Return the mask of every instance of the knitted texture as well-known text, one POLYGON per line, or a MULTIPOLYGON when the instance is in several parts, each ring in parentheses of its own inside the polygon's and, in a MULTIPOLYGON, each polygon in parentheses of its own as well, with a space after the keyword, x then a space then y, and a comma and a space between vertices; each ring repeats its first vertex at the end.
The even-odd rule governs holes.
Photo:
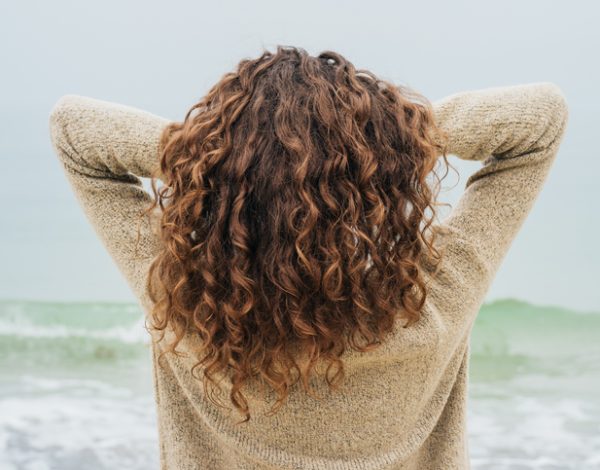
MULTIPOLYGON (((462 159, 480 161, 482 166, 468 177, 461 198, 441 224, 444 231, 437 240, 445 255, 438 276, 428 276, 429 294, 420 321, 406 329, 398 326, 380 348, 367 353, 344 352, 346 378, 341 391, 331 392, 321 377, 313 377, 311 385, 322 399, 310 397, 300 388, 293 390, 284 406, 273 416, 264 416, 277 398, 273 392, 266 403, 252 386, 244 390, 253 417, 248 423, 234 425, 242 417, 234 411, 215 407, 205 396, 201 381, 191 377, 190 368, 197 360, 186 352, 193 339, 185 337, 178 347, 181 356, 166 355, 159 366, 156 356, 165 345, 152 341, 153 380, 158 420, 161 470, 240 469, 368 470, 385 469, 470 469, 466 421, 468 390, 469 340, 475 318, 499 266, 542 189, 564 135, 569 111, 562 90, 550 81, 458 92, 433 103, 436 121, 450 137, 448 152, 462 159)), ((140 177, 148 177, 158 164, 159 133, 170 120, 133 107, 69 93, 58 100, 49 114, 49 128, 52 145, 83 211, 147 314, 151 306, 145 287, 148 266, 160 248, 156 227, 159 214, 141 224, 141 238, 135 251, 139 214, 151 201, 151 195, 144 190, 140 177)))

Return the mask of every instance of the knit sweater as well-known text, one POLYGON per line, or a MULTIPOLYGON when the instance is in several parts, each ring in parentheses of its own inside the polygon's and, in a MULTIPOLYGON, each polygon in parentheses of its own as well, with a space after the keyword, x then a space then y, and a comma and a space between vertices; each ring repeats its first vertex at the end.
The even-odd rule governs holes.
MULTIPOLYGON (((462 159, 482 162, 480 167, 467 178, 462 196, 441 224, 442 231, 436 242, 444 251, 444 260, 436 277, 424 269, 429 291, 420 321, 405 329, 398 325, 380 348, 363 354, 352 350, 344 352, 345 378, 342 389, 331 392, 321 375, 310 383, 321 399, 312 398, 300 388, 293 390, 283 407, 271 417, 264 414, 273 406, 274 393, 266 403, 255 387, 244 388, 253 418, 240 426, 240 413, 216 407, 205 396, 201 380, 193 378, 189 370, 197 359, 185 353, 193 338, 184 338, 178 348, 182 355, 167 354, 159 366, 156 356, 164 345, 157 341, 151 342, 154 390, 158 422, 161 470, 240 469, 372 470, 381 469, 470 469, 466 416, 468 392, 469 342, 474 320, 499 267, 545 183, 567 125, 568 107, 561 89, 551 81, 525 84, 460 91, 433 102, 436 122, 450 136, 448 153, 462 159)), ((84 213, 147 315, 151 306, 145 287, 148 265, 160 248, 156 229, 159 213, 141 225, 141 238, 135 251, 139 213, 151 202, 151 195, 144 189, 140 177, 148 177, 158 164, 158 138, 168 119, 134 107, 73 94, 60 97, 49 114, 51 143, 84 213)))

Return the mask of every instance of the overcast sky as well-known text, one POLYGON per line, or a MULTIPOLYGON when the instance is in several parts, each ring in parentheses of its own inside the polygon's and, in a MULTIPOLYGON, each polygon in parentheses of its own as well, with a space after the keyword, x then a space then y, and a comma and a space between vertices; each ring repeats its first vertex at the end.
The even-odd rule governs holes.
MULTIPOLYGON (((244 1, 196 2, 115 1, 90 2, 56 0, 52 1, 3 2, 0 11, 0 153, 5 171, 0 191, 4 202, 0 240, 0 298, 51 300, 133 300, 133 295, 83 216, 51 148, 48 133, 48 113, 62 94, 75 93, 131 105, 178 120, 218 79, 245 57, 254 57, 278 44, 301 46, 313 54, 329 49, 342 53, 359 68, 368 68, 383 78, 415 88, 432 100, 460 90, 551 80, 563 89, 570 107, 569 126, 555 164, 540 197, 499 270, 487 300, 510 296, 540 304, 600 311, 600 285, 598 241, 600 237, 600 157, 596 142, 600 120, 600 8, 596 2, 582 1, 563 2, 507 0, 495 3, 476 1, 431 2, 369 1, 322 2, 244 1)), ((444 193, 442 199, 455 204, 469 173, 480 164, 450 159, 462 176, 450 173, 443 186, 454 188, 444 193)))

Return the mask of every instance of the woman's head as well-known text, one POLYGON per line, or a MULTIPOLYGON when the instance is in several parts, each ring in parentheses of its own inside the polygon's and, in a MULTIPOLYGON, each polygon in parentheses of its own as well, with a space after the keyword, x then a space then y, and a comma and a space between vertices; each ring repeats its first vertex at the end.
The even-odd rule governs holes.
MULTIPOLYGON (((379 79, 369 71, 357 69, 340 54, 329 51, 315 57, 298 48, 278 46, 275 53, 265 51, 259 58, 242 60, 235 71, 224 75, 181 121, 166 126, 160 144, 160 191, 151 180, 155 201, 162 209, 160 233, 164 247, 151 264, 148 286, 154 304, 152 328, 160 331, 170 327, 175 334, 171 352, 184 335, 194 335, 202 340, 202 348, 195 352, 204 372, 205 385, 215 386, 212 375, 225 370, 231 377, 231 402, 249 419, 249 410, 241 388, 247 379, 260 378, 278 393, 277 409, 284 402, 290 386, 302 379, 305 390, 317 359, 338 367, 334 379, 343 379, 342 353, 348 346, 363 352, 377 347, 400 318, 408 326, 418 320, 427 294, 420 262, 424 255, 435 262, 442 258, 434 246, 435 198, 440 186, 430 187, 426 180, 445 151, 438 143, 430 102, 417 93, 379 79), (301 351, 309 360, 309 368, 300 371, 294 351, 301 351)), ((330 387, 338 384, 327 376, 330 387)))

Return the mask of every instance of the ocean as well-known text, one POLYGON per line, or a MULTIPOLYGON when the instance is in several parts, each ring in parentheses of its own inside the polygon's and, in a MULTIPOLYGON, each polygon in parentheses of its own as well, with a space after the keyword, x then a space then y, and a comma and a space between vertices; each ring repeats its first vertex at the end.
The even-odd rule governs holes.
MULTIPOLYGON (((153 397, 148 333, 144 328, 142 313, 137 304, 111 303, 65 303, 0 300, 0 469, 5 470, 98 470, 119 468, 136 470, 158 468, 158 449, 155 411, 153 397)), ((472 468, 477 470, 564 469, 600 469, 600 314, 579 312, 553 307, 533 305, 513 299, 504 299, 483 305, 476 321, 471 339, 468 430, 472 468)))

